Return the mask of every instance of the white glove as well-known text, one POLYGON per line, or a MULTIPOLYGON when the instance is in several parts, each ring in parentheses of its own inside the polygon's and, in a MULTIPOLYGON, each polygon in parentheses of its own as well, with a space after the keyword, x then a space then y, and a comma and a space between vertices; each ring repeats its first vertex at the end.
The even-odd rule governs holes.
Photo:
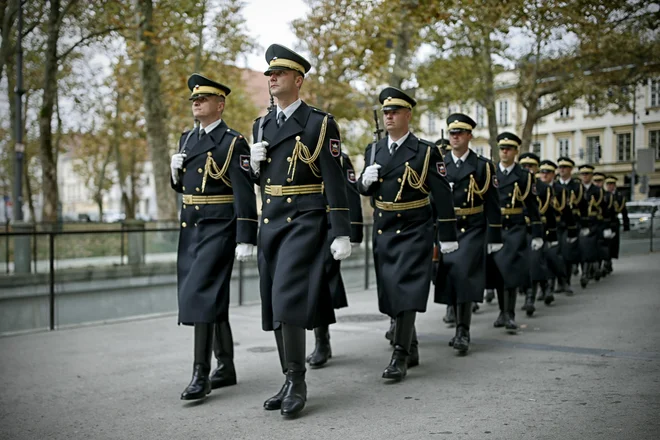
POLYGON ((250 164, 252 169, 255 174, 259 174, 260 168, 260 162, 266 160, 267 156, 266 147, 268 147, 269 143, 265 141, 261 141, 251 145, 250 150, 250 164))
POLYGON ((558 246, 559 242, 558 244, 558 241, 553 241, 555 242, 550 242, 549 245, 551 248, 557 246, 558 246))
POLYGON ((351 248, 350 237, 345 236, 335 237, 330 247, 332 255, 335 260, 343 260, 347 258, 351 255, 351 248))
POLYGON ((171 161, 171 172, 172 178, 175 184, 178 183, 178 170, 182 169, 183 162, 187 155, 185 154, 181 154, 177 153, 172 156, 171 161))
POLYGON ((609 239, 613 237, 613 235, 612 230, 608 228, 603 231, 603 237, 607 239, 609 239))
POLYGON ((250 244, 242 243, 238 243, 235 250, 235 256, 237 260, 243 262, 248 260, 253 256, 254 245, 250 244))
POLYGON ((531 249, 534 251, 536 251, 542 248, 544 242, 542 238, 540 238, 536 237, 538 238, 533 238, 531 242, 531 249))
POLYGON ((503 243, 489 243, 487 246, 487 253, 489 254, 497 252, 503 248, 503 243))
POLYGON ((373 184, 378 178, 379 170, 382 166, 376 163, 371 165, 364 169, 362 176, 362 183, 366 189, 373 184))
POLYGON ((590 232, 589 228, 582 228, 580 231, 580 235, 583 236, 588 236, 590 232))
POLYGON ((456 240, 452 242, 440 242, 440 250, 442 254, 445 254, 450 253, 455 251, 459 249, 459 244, 456 240))
POLYGON ((567 238, 567 243, 571 243, 571 244, 576 242, 578 239, 578 237, 571 237, 567 238))

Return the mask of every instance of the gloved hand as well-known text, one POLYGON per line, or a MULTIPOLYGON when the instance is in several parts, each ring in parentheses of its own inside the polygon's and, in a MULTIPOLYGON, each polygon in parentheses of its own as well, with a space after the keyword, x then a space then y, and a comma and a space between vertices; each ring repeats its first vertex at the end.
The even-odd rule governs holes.
POLYGON ((335 260, 342 260, 348 258, 351 254, 351 250, 350 237, 346 236, 339 236, 334 239, 330 247, 331 253, 335 260))
POLYGON ((362 176, 362 184, 367 188, 373 184, 374 182, 378 180, 378 175, 381 165, 376 163, 371 165, 364 169, 362 176))
POLYGON ((459 249, 459 244, 456 240, 452 242, 440 242, 440 250, 442 254, 445 254, 450 253, 455 251, 459 249))
POLYGON ((580 235, 583 236, 588 236, 590 232, 589 228, 582 228, 580 231, 580 235))
POLYGON ((171 161, 171 173, 174 184, 178 183, 178 170, 182 169, 183 162, 187 155, 185 154, 181 154, 177 153, 172 156, 171 161))
POLYGON ((536 251, 542 248, 544 242, 542 238, 540 238, 536 237, 538 238, 533 238, 531 242, 531 249, 534 251, 536 251))
POLYGON ((250 244, 242 243, 238 243, 235 250, 235 256, 238 261, 246 261, 250 259, 253 255, 254 245, 250 244))
POLYGON ((497 252, 503 248, 503 243, 489 243, 487 246, 487 253, 489 254, 497 252))
POLYGON ((267 156, 266 147, 268 147, 269 143, 265 141, 257 142, 250 146, 250 165, 252 169, 255 174, 259 174, 260 168, 260 162, 266 160, 267 156))
POLYGON ((576 242, 578 239, 578 237, 568 237, 567 239, 567 243, 571 243, 571 244, 576 242))
POLYGON ((603 231, 603 237, 607 239, 609 239, 613 237, 613 233, 611 229, 608 228, 603 231))
POLYGON ((551 248, 557 246, 558 246, 559 242, 557 241, 552 241, 554 242, 550 242, 549 245, 551 248))

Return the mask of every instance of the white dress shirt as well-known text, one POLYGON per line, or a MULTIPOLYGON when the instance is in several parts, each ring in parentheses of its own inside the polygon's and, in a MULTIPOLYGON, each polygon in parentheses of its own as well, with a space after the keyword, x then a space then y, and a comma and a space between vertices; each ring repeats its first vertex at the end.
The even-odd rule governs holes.
MULTIPOLYGON (((395 141, 388 135, 388 142, 387 144, 389 150, 391 146, 391 145, 396 142, 397 146, 397 149, 404 143, 408 136, 409 136, 410 132, 407 132, 407 133, 397 140, 395 141)), ((393 150, 392 155, 394 152, 393 150)))
MULTIPOLYGON (((284 112, 284 114, 287 120, 291 117, 291 116, 300 106, 302 102, 301 99, 298 99, 284 109, 280 109, 279 103, 277 106, 277 110, 276 117, 279 117, 280 112, 284 112)), ((278 119, 276 118, 276 120, 280 120, 278 119)))
POLYGON ((218 126, 222 121, 222 119, 217 119, 219 120, 215 121, 207 126, 205 127, 201 125, 201 121, 200 124, 200 130, 204 130, 207 135, 209 133, 218 126))

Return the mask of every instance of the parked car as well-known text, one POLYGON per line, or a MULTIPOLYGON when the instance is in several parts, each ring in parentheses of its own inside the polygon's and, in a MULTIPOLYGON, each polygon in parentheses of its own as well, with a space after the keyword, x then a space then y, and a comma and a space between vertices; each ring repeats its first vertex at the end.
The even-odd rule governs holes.
MULTIPOLYGON (((626 205, 630 222, 631 231, 636 231, 642 233, 648 232, 653 224, 653 231, 660 231, 660 204, 653 201, 642 200, 629 202, 626 205)), ((622 221, 622 215, 618 214, 620 221, 622 221)))

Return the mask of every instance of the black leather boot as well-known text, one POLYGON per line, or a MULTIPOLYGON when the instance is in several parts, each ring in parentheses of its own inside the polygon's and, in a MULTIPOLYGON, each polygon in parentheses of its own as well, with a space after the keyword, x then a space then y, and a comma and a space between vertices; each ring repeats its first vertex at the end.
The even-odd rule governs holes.
POLYGON ((385 338, 389 341, 390 345, 394 345, 394 340, 395 322, 396 322, 394 318, 390 318, 390 326, 388 330, 385 334, 385 338))
POLYGON ((305 343, 306 331, 303 327, 298 327, 282 323, 282 334, 287 365, 287 369, 286 384, 282 398, 281 409, 281 414, 285 416, 293 416, 299 413, 304 408, 307 397, 307 389, 305 379, 306 368, 305 367, 305 343))
POLYGON ((548 292, 547 289, 542 288, 542 282, 535 282, 536 286, 533 289, 534 293, 537 295, 536 300, 540 301, 544 301, 548 292))
POLYGON ((494 289, 486 289, 485 298, 484 298, 487 303, 490 304, 494 298, 495 296, 494 289))
MULTIPOLYGON (((284 344, 282 334, 282 326, 276 330, 274 332, 278 353, 282 371, 286 376, 287 370, 286 358, 284 350, 284 344)), ((281 405, 283 396, 287 385, 287 381, 285 380, 284 384, 278 393, 265 401, 264 404, 264 408, 267 410, 276 410, 281 409, 281 405)))
POLYGON ((471 309, 473 313, 476 313, 480 308, 479 303, 477 302, 473 302, 471 306, 471 309))
POLYGON ((456 321, 455 310, 454 306, 448 304, 445 317, 443 317, 443 322, 447 323, 448 324, 455 324, 456 321))
POLYGON ((214 336, 213 349, 217 362, 217 368, 212 372, 210 377, 212 389, 234 385, 237 383, 236 373, 233 360, 234 356, 233 339, 230 325, 228 321, 216 322, 214 329, 214 336))
POLYGON ((202 323, 194 323, 194 360, 192 380, 181 395, 181 400, 195 400, 204 398, 212 391, 211 383, 209 379, 209 375, 211 368, 211 364, 213 337, 213 328, 214 324, 202 323))
POLYGON ((588 280, 589 280, 587 272, 589 268, 589 264, 587 263, 582 263, 581 272, 580 284, 583 289, 588 285, 588 280))
POLYGON ((332 357, 330 342, 329 325, 314 328, 315 340, 315 349, 306 359, 307 363, 309 363, 310 367, 320 367, 326 364, 328 360, 332 357))
POLYGON ((504 327, 508 330, 517 330, 518 326, 515 322, 515 310, 516 298, 517 294, 516 289, 507 289, 504 293, 504 327))
POLYGON ((396 321, 394 340, 394 351, 390 363, 383 372, 382 377, 386 379, 401 380, 407 375, 407 359, 410 353, 410 349, 414 327, 416 312, 412 311, 405 311, 397 316, 396 321))
POLYGON ((527 316, 532 317, 535 311, 535 304, 536 292, 538 287, 539 281, 533 281, 531 289, 528 289, 526 292, 525 302, 523 310, 527 311, 526 312, 527 316))
POLYGON ((496 289, 498 301, 498 304, 500 311, 498 318, 494 322, 494 328, 500 328, 505 326, 504 314, 505 308, 504 309, 505 299, 504 301, 505 293, 503 288, 496 289))
POLYGON ((419 350, 418 345, 419 345, 415 328, 413 326, 413 333, 411 342, 410 353, 407 360, 407 368, 412 368, 419 365, 419 350))
POLYGON ((472 303, 464 303, 462 304, 458 304, 457 309, 457 321, 456 334, 453 343, 453 348, 459 352, 459 354, 466 354, 469 348, 470 336, 469 331, 472 313, 472 303))
POLYGON ((547 281, 541 281, 540 284, 540 288, 543 293, 544 298, 544 302, 546 305, 550 305, 555 299, 552 289, 549 289, 549 287, 547 281))

